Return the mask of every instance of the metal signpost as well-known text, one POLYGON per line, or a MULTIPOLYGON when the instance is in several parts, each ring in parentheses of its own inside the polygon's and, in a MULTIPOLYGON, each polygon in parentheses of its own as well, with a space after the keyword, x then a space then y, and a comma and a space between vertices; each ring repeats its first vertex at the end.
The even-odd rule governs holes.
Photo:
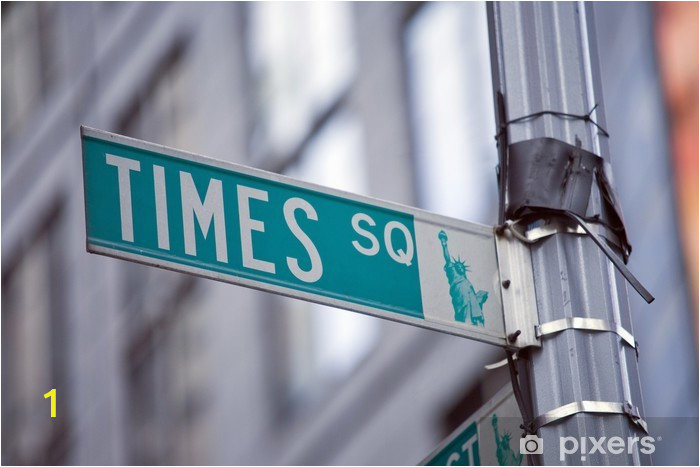
POLYGON ((491 227, 460 221, 393 204, 305 183, 267 172, 223 162, 86 127, 81 128, 88 251, 277 293, 474 339, 497 345, 516 347, 535 345, 536 310, 528 248, 505 235, 496 237, 491 227))
POLYGON ((525 429, 542 437, 542 456, 531 460, 541 464, 634 465, 651 462, 638 442, 646 435, 637 362, 637 344, 634 340, 625 279, 649 302, 654 299, 622 265, 629 252, 622 216, 612 188, 608 143, 591 2, 489 2, 487 7, 490 33, 493 78, 499 133, 501 206, 502 220, 521 222, 522 234, 531 245, 542 347, 519 353, 525 405, 530 407, 525 429), (575 440, 580 449, 562 450, 562 441, 575 440), (610 439, 624 444, 611 449, 610 439))
POLYGON ((538 309, 537 337, 543 341, 540 348, 521 349, 517 364, 510 360, 514 392, 508 392, 509 407, 520 412, 524 433, 517 453, 494 432, 499 456, 486 458, 493 450, 484 449, 486 420, 495 403, 491 401, 467 421, 424 462, 429 465, 522 465, 527 453, 527 464, 607 464, 630 465, 649 464, 653 438, 649 436, 644 418, 637 365, 638 345, 633 335, 625 280, 649 303, 654 298, 624 266, 630 251, 620 209, 612 185, 603 104, 591 3, 582 2, 488 2, 488 14, 499 149, 500 220, 531 250, 538 309))
POLYGON ((510 384, 496 393, 490 400, 461 425, 434 450, 421 464, 431 466, 447 466, 451 465, 462 466, 493 465, 526 465, 520 446, 522 445, 525 451, 536 451, 540 448, 536 439, 520 437, 521 430, 520 426, 523 421, 510 384))

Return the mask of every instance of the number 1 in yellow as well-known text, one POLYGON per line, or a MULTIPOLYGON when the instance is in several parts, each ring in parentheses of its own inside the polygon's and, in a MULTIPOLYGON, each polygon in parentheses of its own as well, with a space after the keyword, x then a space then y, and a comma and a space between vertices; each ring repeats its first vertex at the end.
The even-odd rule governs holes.
POLYGON ((56 417, 56 389, 51 389, 50 391, 44 394, 44 398, 51 398, 50 414, 51 418, 56 417))

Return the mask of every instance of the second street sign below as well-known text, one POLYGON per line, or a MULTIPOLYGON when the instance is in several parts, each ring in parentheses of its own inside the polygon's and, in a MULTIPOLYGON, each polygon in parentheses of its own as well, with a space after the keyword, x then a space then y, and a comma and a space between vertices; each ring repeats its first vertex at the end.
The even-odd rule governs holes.
POLYGON ((532 284, 514 271, 530 269, 529 252, 516 242, 496 238, 491 227, 459 221, 390 203, 325 188, 264 172, 85 127, 81 128, 88 251, 188 273, 312 301, 500 345, 536 345, 525 328, 519 341, 509 342, 506 336, 522 325, 504 317, 504 304, 527 302, 532 284), (511 277, 505 278, 497 260, 507 254, 511 277), (524 267, 514 264, 513 250, 529 262, 524 267))

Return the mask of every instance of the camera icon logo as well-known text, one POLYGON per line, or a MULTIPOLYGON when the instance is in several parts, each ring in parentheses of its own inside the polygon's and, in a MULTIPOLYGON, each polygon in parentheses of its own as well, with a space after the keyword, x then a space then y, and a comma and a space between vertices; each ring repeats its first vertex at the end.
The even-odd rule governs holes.
POLYGON ((519 452, 522 454, 543 454, 543 439, 535 435, 528 435, 521 438, 520 441, 520 448, 519 452))

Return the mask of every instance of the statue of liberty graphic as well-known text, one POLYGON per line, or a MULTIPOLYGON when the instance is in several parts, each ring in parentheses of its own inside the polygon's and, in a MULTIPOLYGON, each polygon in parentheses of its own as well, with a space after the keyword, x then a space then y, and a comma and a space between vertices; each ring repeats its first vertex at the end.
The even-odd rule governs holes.
POLYGON ((510 433, 506 432, 501 436, 499 436, 498 429, 498 419, 495 413, 492 418, 492 424, 494 431, 497 452, 496 452, 499 465, 504 466, 514 466, 521 465, 523 454, 519 453, 517 456, 510 446, 511 437, 510 433))
POLYGON ((465 274, 469 271, 468 266, 459 257, 455 259, 450 256, 447 244, 447 235, 444 231, 440 231, 438 237, 441 241, 444 258, 446 263, 444 267, 450 287, 450 293, 455 314, 454 319, 459 322, 469 322, 473 325, 478 326, 484 326, 484 318, 482 310, 484 304, 488 297, 488 292, 481 290, 476 292, 473 286, 465 274))

